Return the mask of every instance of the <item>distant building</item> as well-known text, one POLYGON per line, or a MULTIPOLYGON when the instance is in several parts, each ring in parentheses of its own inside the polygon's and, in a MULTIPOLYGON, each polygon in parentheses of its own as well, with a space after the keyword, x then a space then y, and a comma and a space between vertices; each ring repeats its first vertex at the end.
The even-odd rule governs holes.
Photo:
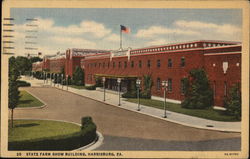
POLYGON ((76 69, 77 65, 78 66, 80 67, 80 63, 81 59, 84 59, 86 55, 93 54, 93 55, 103 53, 110 53, 110 51, 106 50, 87 49, 78 49, 74 48, 72 49, 67 49, 66 52, 66 59, 65 70, 65 74, 71 76, 72 78, 73 73, 76 69))

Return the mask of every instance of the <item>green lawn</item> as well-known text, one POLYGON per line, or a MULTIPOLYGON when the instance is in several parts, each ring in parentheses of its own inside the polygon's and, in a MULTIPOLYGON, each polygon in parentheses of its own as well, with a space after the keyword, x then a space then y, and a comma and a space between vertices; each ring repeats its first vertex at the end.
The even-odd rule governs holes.
POLYGON ((85 86, 80 86, 74 85, 70 85, 68 86, 73 88, 80 89, 85 89, 85 86))
POLYGON ((27 92, 23 90, 21 91, 20 92, 20 96, 21 96, 18 104, 17 107, 38 107, 44 105, 41 101, 34 97, 30 94, 27 92))
MULTIPOLYGON (((167 105, 167 110, 175 112, 198 117, 212 120, 221 121, 238 121, 232 116, 228 116, 224 114, 224 111, 220 110, 214 110, 213 108, 205 109, 190 109, 182 108, 180 104, 171 103, 167 102, 166 107, 167 105)), ((164 103, 165 102, 156 100, 148 99, 140 99, 140 103, 143 105, 153 107, 160 109, 164 109, 164 103)), ((127 98, 126 101, 135 103, 139 102, 137 98, 127 98)))
POLYGON ((36 120, 14 120, 14 128, 9 128, 9 142, 17 141, 21 141, 39 139, 53 137, 71 134, 80 131, 80 126, 74 124, 61 122, 56 121, 36 120))
POLYGON ((14 129, 9 126, 8 137, 8 149, 11 150, 72 150, 80 147, 82 143, 80 143, 81 139, 80 130, 80 126, 74 124, 56 121, 38 120, 14 120, 14 129))
POLYGON ((81 131, 81 127, 75 124, 65 122, 45 120, 14 120, 14 127, 12 128, 9 120, 8 142, 8 150, 40 150, 38 151, 47 150, 55 150, 59 151, 66 150, 73 150, 79 148, 88 144, 92 142, 96 138, 95 125, 89 126, 82 130, 81 131))

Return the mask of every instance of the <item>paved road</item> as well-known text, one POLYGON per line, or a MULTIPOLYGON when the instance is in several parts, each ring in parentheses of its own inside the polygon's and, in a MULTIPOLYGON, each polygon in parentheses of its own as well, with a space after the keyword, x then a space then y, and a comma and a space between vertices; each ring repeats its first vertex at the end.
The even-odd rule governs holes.
POLYGON ((46 103, 48 106, 42 109, 22 110, 15 110, 15 117, 20 118, 41 118, 50 119, 65 120, 79 123, 82 116, 91 116, 96 124, 98 129, 104 136, 104 144, 97 150, 135 150, 139 149, 150 150, 218 150, 240 150, 240 133, 229 133, 207 130, 203 130, 184 126, 162 120, 145 115, 118 108, 118 107, 102 103, 71 93, 54 88, 40 88, 24 88, 34 95, 38 97, 46 103))

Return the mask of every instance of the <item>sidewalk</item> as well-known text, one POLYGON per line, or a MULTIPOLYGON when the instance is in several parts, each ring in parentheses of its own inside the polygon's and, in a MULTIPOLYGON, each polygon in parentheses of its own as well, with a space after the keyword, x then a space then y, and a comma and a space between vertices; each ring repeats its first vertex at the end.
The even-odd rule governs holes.
MULTIPOLYGON (((200 118, 182 114, 173 112, 167 111, 167 118, 163 118, 164 112, 163 110, 146 106, 142 105, 140 106, 141 110, 137 112, 138 104, 125 101, 125 99, 121 98, 121 104, 119 107, 118 104, 119 100, 118 95, 118 93, 111 93, 107 92, 105 93, 106 97, 106 101, 103 101, 103 98, 104 94, 102 90, 93 90, 77 89, 69 87, 68 87, 68 91, 73 93, 93 99, 97 101, 103 102, 117 107, 135 112, 155 117, 160 119, 187 126, 204 129, 223 131, 234 132, 241 132, 241 122, 228 122, 214 121, 200 118)), ((32 79, 29 77, 22 77, 22 80, 26 80, 26 81, 31 83, 31 86, 38 87, 46 87, 50 86, 54 87, 54 84, 51 85, 51 81, 49 79, 45 85, 43 80, 32 79)), ((67 86, 64 86, 56 84, 55 87, 56 88, 62 89, 66 91, 67 87, 67 86)))

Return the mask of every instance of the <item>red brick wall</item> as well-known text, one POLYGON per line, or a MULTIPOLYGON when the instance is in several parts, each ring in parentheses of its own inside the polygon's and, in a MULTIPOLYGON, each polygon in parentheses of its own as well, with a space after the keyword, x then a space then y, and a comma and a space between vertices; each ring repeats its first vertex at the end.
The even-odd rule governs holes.
POLYGON ((60 73, 63 67, 65 67, 65 60, 66 62, 65 58, 60 58, 56 59, 50 59, 50 72, 53 73, 60 73))
MULTIPOLYGON (((214 104, 217 106, 223 106, 224 94, 224 84, 226 81, 227 85, 228 92, 231 86, 235 83, 240 82, 241 72, 240 66, 236 66, 237 63, 240 63, 241 58, 240 54, 227 54, 225 53, 229 52, 233 53, 241 50, 241 46, 225 46, 222 48, 216 48, 197 49, 185 51, 179 50, 162 53, 149 54, 131 55, 129 62, 127 56, 121 57, 113 57, 111 62, 109 57, 91 58, 84 59, 82 63, 83 63, 85 70, 85 84, 95 84, 94 75, 97 74, 120 75, 127 76, 136 76, 141 77, 147 74, 151 74, 152 80, 153 80, 152 95, 159 96, 163 96, 163 89, 157 90, 157 78, 160 78, 160 81, 169 79, 170 77, 172 80, 172 91, 167 93, 167 98, 178 100, 182 100, 185 98, 181 93, 181 79, 188 76, 190 70, 196 68, 204 68, 207 73, 209 79, 211 84, 211 88, 215 89, 215 99, 214 104), (223 73, 222 65, 223 61, 229 61, 229 67, 226 74, 223 73), (180 66, 182 56, 185 57, 185 66, 183 67, 180 66), (170 69, 168 66, 168 59, 172 59, 172 66, 170 69), (147 62, 149 59, 151 62, 151 66, 149 69, 147 66, 147 62), (143 61, 142 62, 142 68, 138 68, 139 60, 143 61), (161 65, 159 69, 157 66, 157 60, 160 60, 161 65), (124 68, 124 61, 128 62, 127 63, 127 68, 124 68), (131 62, 134 61, 134 67, 131 67, 131 62), (113 62, 115 62, 115 66, 113 69, 113 62), (119 69, 119 62, 121 62, 121 66, 119 69), (213 67, 213 63, 215 63, 216 67, 213 67), (218 55, 218 53, 224 53, 224 54, 218 55), (103 63, 105 63, 105 67, 103 67, 103 63), (214 88, 214 80, 216 84, 214 88)), ((201 47, 204 44, 198 43, 197 47, 201 47)))
POLYGON ((194 51, 190 52, 180 52, 161 54, 137 55, 131 56, 129 62, 127 57, 114 57, 111 62, 109 58, 101 59, 93 59, 85 60, 85 80, 87 84, 93 84, 95 83, 93 75, 98 74, 120 75, 127 76, 134 76, 143 77, 143 75, 151 75, 153 81, 152 94, 156 96, 163 96, 163 90, 157 90, 156 83, 158 77, 161 81, 170 78, 172 79, 172 91, 167 93, 167 97, 173 99, 179 100, 184 99, 180 92, 180 87, 181 79, 188 76, 189 71, 193 68, 200 68, 204 62, 203 56, 202 52, 198 50, 194 51), (185 57, 185 61, 186 65, 183 67, 180 66, 181 57, 185 57), (168 59, 172 59, 173 64, 171 68, 168 67, 168 59), (151 67, 148 69, 147 62, 149 59, 151 62, 151 67), (158 69, 157 64, 157 60, 160 60, 161 65, 158 69), (142 62, 142 68, 139 67, 139 60, 143 61, 142 62), (128 62, 127 63, 127 68, 124 68, 124 61, 128 62), (134 67, 131 67, 132 60, 134 63, 134 67), (104 61, 105 63, 105 68, 102 67, 104 61), (121 63, 121 68, 118 67, 120 61, 121 63), (113 68, 113 62, 115 62, 115 68, 113 68), (99 68, 99 63, 102 65, 99 68), (107 66, 109 62, 109 69, 107 66), (93 66, 89 66, 91 63, 93 66), (94 65, 96 64, 96 68, 94 65))
POLYGON ((209 78, 211 86, 213 89, 215 94, 214 97, 214 105, 221 106, 223 105, 223 103, 225 92, 225 84, 226 82, 227 92, 226 90, 227 95, 228 95, 230 88, 235 84, 240 83, 241 79, 241 54, 239 53, 237 54, 231 54, 211 55, 205 55, 205 68, 209 78), (224 75, 223 68, 223 62, 228 62, 228 69, 226 73, 224 75), (238 62, 239 66, 236 66, 238 62))

